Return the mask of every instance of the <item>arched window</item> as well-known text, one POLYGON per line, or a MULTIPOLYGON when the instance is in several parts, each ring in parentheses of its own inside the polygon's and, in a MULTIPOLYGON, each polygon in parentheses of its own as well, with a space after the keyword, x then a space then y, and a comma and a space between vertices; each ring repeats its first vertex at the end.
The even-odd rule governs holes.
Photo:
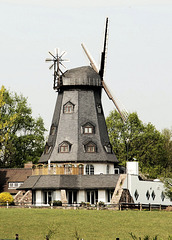
POLYGON ((63 143, 59 144, 59 152, 62 153, 66 153, 70 152, 71 146, 71 144, 69 142, 65 141, 66 142, 61 142, 63 143))
POLYGON ((92 165, 86 165, 86 170, 85 168, 86 175, 94 175, 94 166, 92 165))
POLYGON ((96 146, 96 144, 92 142, 90 142, 86 144, 85 147, 85 152, 89 153, 93 153, 97 151, 96 146))
POLYGON ((66 113, 73 113, 74 111, 74 104, 69 101, 69 102, 66 103, 63 107, 63 112, 66 113))

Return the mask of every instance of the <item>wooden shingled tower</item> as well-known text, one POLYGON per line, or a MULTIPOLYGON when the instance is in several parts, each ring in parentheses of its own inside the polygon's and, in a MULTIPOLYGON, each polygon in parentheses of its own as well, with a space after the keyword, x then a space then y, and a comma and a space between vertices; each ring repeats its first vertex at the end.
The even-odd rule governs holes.
POLYGON ((72 69, 63 73, 60 68, 64 61, 62 57, 64 53, 60 55, 57 50, 55 55, 50 53, 53 59, 47 59, 47 61, 54 61, 50 68, 54 67, 54 89, 58 91, 58 95, 51 126, 48 140, 46 144, 45 149, 38 163, 76 163, 80 164, 94 163, 98 164, 117 163, 118 161, 112 150, 107 131, 103 109, 101 100, 102 90, 104 83, 103 79, 105 59, 107 35, 107 27, 108 19, 106 22, 104 48, 102 54, 100 70, 98 71, 93 65, 91 60, 91 66, 85 66, 72 69))

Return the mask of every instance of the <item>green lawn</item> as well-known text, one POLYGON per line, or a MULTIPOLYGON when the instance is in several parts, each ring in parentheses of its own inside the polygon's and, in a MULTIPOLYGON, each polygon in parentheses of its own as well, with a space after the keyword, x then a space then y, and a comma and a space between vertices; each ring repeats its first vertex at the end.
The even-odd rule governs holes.
POLYGON ((24 240, 31 239, 29 240, 45 239, 46 234, 51 230, 55 231, 55 233, 51 239, 62 240, 75 239, 75 228, 84 240, 104 240, 120 238, 120 240, 127 240, 131 239, 129 233, 132 232, 137 236, 141 236, 150 235, 151 237, 158 235, 160 239, 166 240, 170 234, 172 237, 172 212, 158 211, 154 211, 150 212, 146 211, 115 211, 99 210, 101 211, 93 210, 73 210, 51 209, 27 209, 21 208, 17 209, 11 208, 8 209, 4 208, 0 208, 0 239, 14 238, 16 233, 18 233, 20 238, 24 240))

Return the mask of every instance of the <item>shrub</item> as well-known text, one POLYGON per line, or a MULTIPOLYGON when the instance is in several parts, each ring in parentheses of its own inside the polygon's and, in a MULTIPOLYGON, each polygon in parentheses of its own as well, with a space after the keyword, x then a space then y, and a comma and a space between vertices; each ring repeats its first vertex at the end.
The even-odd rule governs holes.
POLYGON ((10 206, 11 205, 14 203, 14 200, 10 193, 6 192, 2 192, 1 194, 0 192, 0 205, 6 205, 7 204, 7 200, 10 206))
POLYGON ((90 207, 92 205, 88 202, 81 202, 80 205, 82 207, 90 207))
POLYGON ((55 201, 48 203, 51 205, 52 202, 53 204, 53 206, 62 206, 62 202, 59 200, 54 200, 55 201))
POLYGON ((100 207, 105 207, 105 203, 101 201, 99 202, 98 203, 100 207))

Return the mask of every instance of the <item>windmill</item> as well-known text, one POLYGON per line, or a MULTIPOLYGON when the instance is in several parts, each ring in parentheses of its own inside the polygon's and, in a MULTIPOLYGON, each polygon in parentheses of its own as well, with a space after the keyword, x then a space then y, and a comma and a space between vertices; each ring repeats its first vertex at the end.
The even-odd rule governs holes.
POLYGON ((107 50, 107 46, 108 28, 108 18, 106 18, 105 32, 104 39, 103 52, 102 50, 101 57, 100 70, 98 70, 98 69, 95 62, 84 45, 83 42, 81 45, 90 62, 91 67, 100 75, 102 83, 102 85, 106 93, 109 98, 114 104, 120 115, 124 122, 126 122, 127 121, 128 113, 124 108, 122 110, 119 106, 119 105, 112 95, 104 80, 104 74, 106 59, 107 50))
POLYGON ((61 58, 65 55, 66 55, 66 52, 64 51, 60 53, 60 50, 57 48, 55 48, 55 54, 52 54, 50 51, 49 54, 54 58, 48 58, 44 61, 49 62, 53 62, 52 65, 49 67, 50 71, 53 67, 54 69, 54 75, 53 73, 54 79, 54 84, 53 88, 58 90, 61 84, 61 80, 60 76, 63 75, 63 71, 59 68, 62 66, 64 68, 66 68, 64 64, 63 63, 63 62, 67 62, 70 60, 61 58))

